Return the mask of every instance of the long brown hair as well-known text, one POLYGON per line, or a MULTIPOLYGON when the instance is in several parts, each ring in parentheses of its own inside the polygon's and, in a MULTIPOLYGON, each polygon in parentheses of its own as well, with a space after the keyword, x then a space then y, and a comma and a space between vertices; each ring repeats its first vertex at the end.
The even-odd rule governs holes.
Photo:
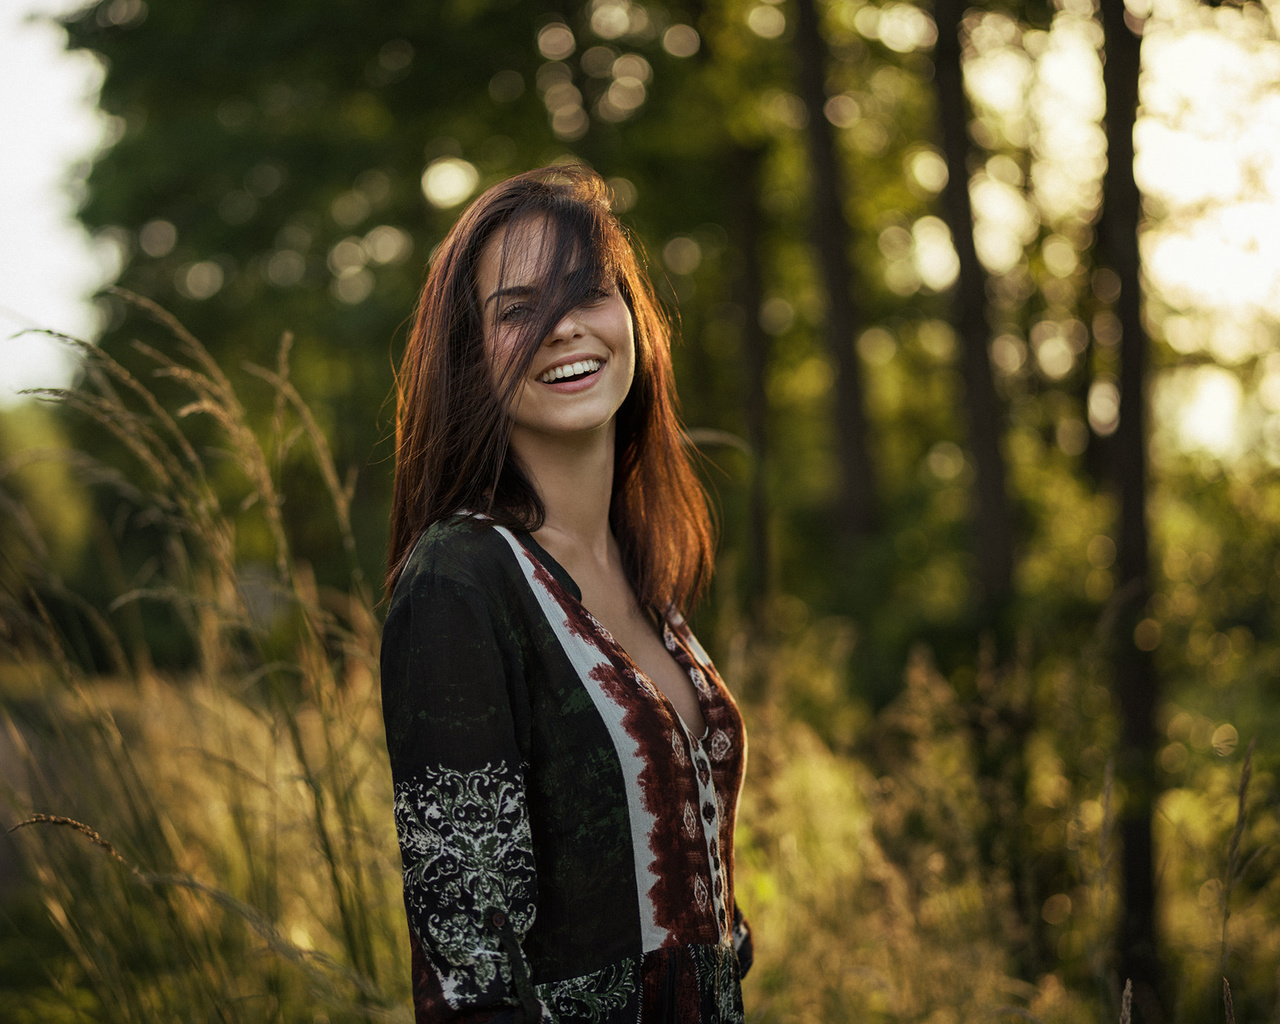
POLYGON ((679 419, 670 356, 671 329, 626 232, 609 208, 609 188, 595 172, 575 164, 530 171, 489 188, 464 212, 433 256, 397 379, 396 458, 386 585, 392 591, 419 535, 432 524, 462 510, 485 513, 500 525, 533 532, 543 524, 546 508, 509 447, 511 424, 506 411, 548 330, 603 280, 615 281, 633 316, 637 365, 632 386, 618 413, 610 520, 631 583, 642 605, 659 611, 691 604, 709 579, 713 547, 712 528, 704 493, 694 472, 679 419), (477 299, 476 270, 485 245, 501 228, 527 216, 543 217, 547 234, 541 270, 541 300, 524 326, 508 366, 490 368, 484 351, 482 309, 477 299))

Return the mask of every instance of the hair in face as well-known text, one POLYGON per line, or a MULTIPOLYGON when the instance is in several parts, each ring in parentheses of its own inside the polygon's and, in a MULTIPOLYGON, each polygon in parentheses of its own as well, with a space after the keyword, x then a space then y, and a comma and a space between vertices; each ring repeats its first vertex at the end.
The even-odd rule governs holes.
POLYGON ((687 608, 709 578, 713 541, 706 499, 691 465, 673 388, 669 327, 624 229, 610 211, 608 187, 596 173, 578 165, 530 171, 491 187, 465 211, 433 256, 397 379, 396 458, 387 583, 392 590, 418 536, 433 523, 462 510, 484 512, 499 524, 534 531, 544 522, 545 507, 509 446, 511 423, 506 412, 543 339, 559 320, 605 280, 616 283, 633 317, 637 364, 632 387, 618 414, 611 520, 629 578, 643 606, 687 608), (541 221, 542 238, 535 302, 504 365, 490 366, 484 343, 484 317, 497 315, 478 294, 475 275, 484 246, 504 227, 531 219, 541 221))

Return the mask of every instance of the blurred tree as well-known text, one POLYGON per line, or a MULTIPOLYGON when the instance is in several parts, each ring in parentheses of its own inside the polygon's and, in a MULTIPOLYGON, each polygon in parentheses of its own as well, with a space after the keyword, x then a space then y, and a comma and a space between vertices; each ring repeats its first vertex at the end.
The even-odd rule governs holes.
POLYGON ((973 540, 983 627, 997 626, 1012 592, 1014 530, 1007 488, 1007 474, 1002 445, 1007 419, 996 392, 989 352, 991 337, 986 312, 987 276, 978 257, 973 234, 973 213, 969 194, 971 157, 968 131, 971 115, 965 93, 961 56, 961 17, 965 8, 964 0, 937 0, 934 9, 938 38, 934 53, 937 124, 948 173, 943 192, 943 209, 959 261, 959 272, 953 295, 953 319, 961 344, 960 362, 969 446, 975 466, 972 506, 973 540))
POLYGON ((975 568, 974 593, 984 666, 978 674, 976 692, 969 695, 969 720, 974 733, 977 771, 994 813, 980 833, 980 848, 987 871, 1004 872, 1012 867, 1020 882, 1014 889, 1022 933, 1028 937, 1018 962, 1025 978, 1037 977, 1042 971, 1039 886, 1030 857, 1021 800, 1028 782, 1025 747, 1034 724, 1029 703, 1011 679, 1014 673, 1009 606, 1012 599, 1015 537, 1003 447, 1008 418, 996 390, 990 355, 991 332, 987 312, 988 277, 977 255, 970 191, 971 167, 975 162, 968 135, 971 113, 965 92, 962 62, 962 0, 936 0, 934 11, 938 36, 934 51, 937 128, 948 173, 941 204, 959 262, 958 275, 952 293, 953 322, 960 340, 959 362, 968 446, 975 470, 970 499, 970 529, 975 568))
POLYGON ((829 58, 815 0, 795 0, 796 24, 794 36, 799 94, 806 110, 805 122, 809 161, 812 236, 825 296, 823 327, 828 350, 835 369, 833 407, 839 479, 836 506, 836 529, 847 545, 873 532, 878 520, 878 488, 870 450, 869 428, 864 408, 862 375, 854 343, 865 323, 855 297, 860 289, 849 258, 853 243, 844 204, 850 191, 846 170, 841 166, 827 112, 826 80, 829 58))
POLYGON ((1142 315, 1142 287, 1138 237, 1141 201, 1133 170, 1134 152, 1133 133, 1138 110, 1141 33, 1122 0, 1101 0, 1100 9, 1105 41, 1107 161, 1100 226, 1100 248, 1121 282, 1116 305, 1121 330, 1119 427, 1116 432, 1116 480, 1120 498, 1117 527, 1118 585, 1110 612, 1114 680, 1123 722, 1118 774, 1125 800, 1119 814, 1121 861, 1117 951, 1120 976, 1133 982, 1136 1005, 1144 1021, 1156 1024, 1167 1019, 1157 922, 1153 818, 1160 789, 1155 759, 1159 682, 1153 656, 1155 623, 1147 617, 1151 593, 1148 523, 1148 434, 1147 393, 1148 339, 1142 315))

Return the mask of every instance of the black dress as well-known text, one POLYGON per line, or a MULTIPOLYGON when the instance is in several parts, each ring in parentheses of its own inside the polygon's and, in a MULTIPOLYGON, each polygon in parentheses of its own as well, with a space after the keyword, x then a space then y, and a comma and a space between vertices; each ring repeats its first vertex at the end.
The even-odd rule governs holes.
POLYGON ((580 603, 578 588, 559 565, 529 537, 461 515, 430 527, 416 545, 392 598, 382 643, 382 690, 411 945, 416 1021, 557 1021, 563 1024, 676 1021, 686 1024, 726 1024, 743 1020, 740 977, 751 961, 750 937, 733 897, 733 831, 747 748, 741 716, 722 680, 678 613, 667 616, 664 644, 693 681, 707 729, 693 737, 667 699, 580 603))

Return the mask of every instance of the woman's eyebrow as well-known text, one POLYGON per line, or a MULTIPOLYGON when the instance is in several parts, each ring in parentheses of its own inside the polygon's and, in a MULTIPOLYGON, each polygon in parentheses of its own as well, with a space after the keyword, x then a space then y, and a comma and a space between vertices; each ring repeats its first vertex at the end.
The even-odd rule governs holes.
POLYGON ((510 286, 498 289, 489 295, 485 302, 486 306, 497 299, 510 295, 528 296, 534 294, 534 289, 526 285, 520 285, 516 286, 510 286))
MULTIPOLYGON (((535 286, 527 285, 515 285, 499 288, 492 292, 485 301, 485 306, 500 298, 510 295, 515 295, 523 297, 534 295, 537 290, 535 286)), ((594 268, 584 265, 580 265, 568 271, 564 275, 565 283, 571 287, 577 284, 587 276, 595 273, 594 268)))

